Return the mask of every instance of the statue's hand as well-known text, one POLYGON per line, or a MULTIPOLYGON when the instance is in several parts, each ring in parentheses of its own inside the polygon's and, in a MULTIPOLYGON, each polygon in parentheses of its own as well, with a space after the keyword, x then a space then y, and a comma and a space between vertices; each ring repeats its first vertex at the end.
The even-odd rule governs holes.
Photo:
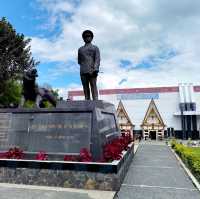
POLYGON ((100 71, 96 70, 93 72, 93 76, 96 76, 94 77, 98 76, 98 72, 100 71))

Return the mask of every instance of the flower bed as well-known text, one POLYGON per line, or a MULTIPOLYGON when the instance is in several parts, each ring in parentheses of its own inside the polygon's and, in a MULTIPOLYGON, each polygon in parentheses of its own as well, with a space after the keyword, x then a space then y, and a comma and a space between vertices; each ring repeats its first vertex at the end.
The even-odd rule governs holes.
POLYGON ((171 146, 179 156, 186 165, 191 171, 193 174, 197 179, 200 182, 200 149, 195 148, 195 149, 191 147, 187 147, 181 144, 176 142, 176 140, 174 140, 171 142, 171 146))
POLYGON ((12 159, 0 159, 0 182, 4 183, 27 184, 32 185, 51 186, 71 188, 92 189, 112 191, 116 191, 119 189, 122 182, 125 176, 132 159, 134 155, 134 143, 130 143, 128 147, 127 151, 123 151, 120 160, 116 160, 108 163, 104 162, 84 162, 62 161, 42 160, 46 154, 42 153, 38 153, 38 160, 12 159))
MULTIPOLYGON (((122 157, 122 153, 123 151, 127 151, 129 147, 129 144, 133 141, 130 132, 123 132, 121 136, 117 138, 116 138, 110 142, 105 144, 103 147, 103 153, 101 158, 96 162, 111 162, 115 160, 120 160, 122 157)), ((70 154, 64 155, 63 161, 67 161, 86 162, 93 162, 93 158, 91 153, 90 152, 87 148, 82 148, 80 151, 79 155, 68 155, 70 154)), ((6 152, 0 153, 0 159, 26 159, 26 155, 23 151, 22 149, 15 147, 16 148, 11 148, 6 152)), ((44 151, 40 151, 35 155, 34 159, 37 160, 48 160, 49 158, 48 154, 44 151)))
POLYGON ((107 162, 111 162, 115 160, 118 160, 122 158, 122 151, 127 151, 129 147, 129 144, 133 141, 130 132, 126 132, 122 133, 121 137, 117 138, 113 140, 109 143, 106 144, 103 148, 103 161, 107 162))
POLYGON ((15 148, 11 148, 6 152, 4 152, 0 153, 0 159, 23 159, 24 155, 23 150, 20 149, 16 147, 15 148))
POLYGON ((119 189, 134 155, 134 144, 132 141, 130 133, 123 133, 121 137, 115 139, 103 146, 103 151, 102 158, 97 162, 92 162, 93 159, 91 153, 86 148, 80 149, 80 154, 74 155, 61 155, 60 157, 63 161, 53 160, 51 155, 41 151, 36 154, 28 154, 20 149, 18 148, 13 148, 6 152, 0 153, 0 182, 5 183, 27 184, 32 185, 53 186, 71 188, 92 189, 116 191, 119 189))

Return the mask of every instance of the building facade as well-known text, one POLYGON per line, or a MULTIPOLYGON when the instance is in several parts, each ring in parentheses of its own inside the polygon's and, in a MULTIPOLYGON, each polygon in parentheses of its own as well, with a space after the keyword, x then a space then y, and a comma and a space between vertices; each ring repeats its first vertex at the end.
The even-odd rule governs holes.
POLYGON ((126 109, 125 109, 123 104, 121 100, 120 99, 117 109, 117 116, 120 130, 131 131, 133 131, 134 127, 134 126, 131 121, 131 120, 128 115, 126 109))
MULTIPOLYGON (((178 86, 164 87, 137 88, 121 89, 109 89, 99 90, 99 96, 100 100, 104 100, 114 104, 116 107, 116 109, 119 108, 120 100, 123 105, 124 110, 125 109, 131 124, 134 126, 134 132, 139 133, 144 137, 148 137, 152 139, 162 139, 163 137, 167 137, 172 136, 183 139, 187 139, 190 138, 195 139, 199 138, 200 126, 200 86, 195 86, 191 84, 179 84, 178 86)), ((68 91, 68 98, 71 100, 83 100, 84 96, 83 91, 68 91)))

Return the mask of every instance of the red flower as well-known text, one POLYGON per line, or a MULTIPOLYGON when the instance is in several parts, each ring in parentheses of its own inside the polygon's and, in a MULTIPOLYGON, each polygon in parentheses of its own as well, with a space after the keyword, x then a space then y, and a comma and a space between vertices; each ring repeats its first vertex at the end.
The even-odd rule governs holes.
POLYGON ((65 155, 64 157, 64 161, 79 161, 80 157, 79 159, 79 156, 71 155, 65 155))
POLYGON ((2 153, 1 151, 0 155, 0 159, 4 159, 5 157, 5 153, 2 153))
POLYGON ((45 153, 47 152, 41 151, 37 153, 35 159, 38 160, 48 160, 48 155, 45 153))
POLYGON ((87 148, 83 148, 80 150, 80 154, 78 155, 65 155, 64 157, 64 161, 74 161, 87 162, 91 162, 92 160, 92 156, 90 152, 89 152, 87 148))
POLYGON ((87 148, 82 148, 80 151, 80 161, 83 162, 91 162, 92 160, 92 156, 90 152, 89 152, 87 148))
POLYGON ((108 162, 115 160, 117 160, 121 159, 123 150, 127 150, 129 148, 128 144, 132 142, 131 133, 129 132, 123 132, 121 137, 117 138, 113 140, 109 143, 106 144, 103 149, 103 160, 107 161, 108 162))
POLYGON ((7 152, 3 153, 1 153, 0 158, 11 159, 23 159, 24 153, 22 152, 24 151, 16 147, 14 148, 10 148, 7 152))

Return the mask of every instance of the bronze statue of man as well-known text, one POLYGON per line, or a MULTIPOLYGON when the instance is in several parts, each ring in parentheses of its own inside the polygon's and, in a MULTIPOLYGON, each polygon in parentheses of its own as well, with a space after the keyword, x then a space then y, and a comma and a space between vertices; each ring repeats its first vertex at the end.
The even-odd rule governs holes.
POLYGON ((91 43, 93 39, 93 32, 89 30, 85 30, 82 34, 82 37, 85 43, 86 44, 78 49, 78 63, 80 66, 80 75, 83 87, 85 98, 86 100, 90 100, 90 89, 91 87, 91 91, 93 100, 98 100, 98 92, 96 83, 99 70, 100 62, 100 53, 99 48, 91 43))

